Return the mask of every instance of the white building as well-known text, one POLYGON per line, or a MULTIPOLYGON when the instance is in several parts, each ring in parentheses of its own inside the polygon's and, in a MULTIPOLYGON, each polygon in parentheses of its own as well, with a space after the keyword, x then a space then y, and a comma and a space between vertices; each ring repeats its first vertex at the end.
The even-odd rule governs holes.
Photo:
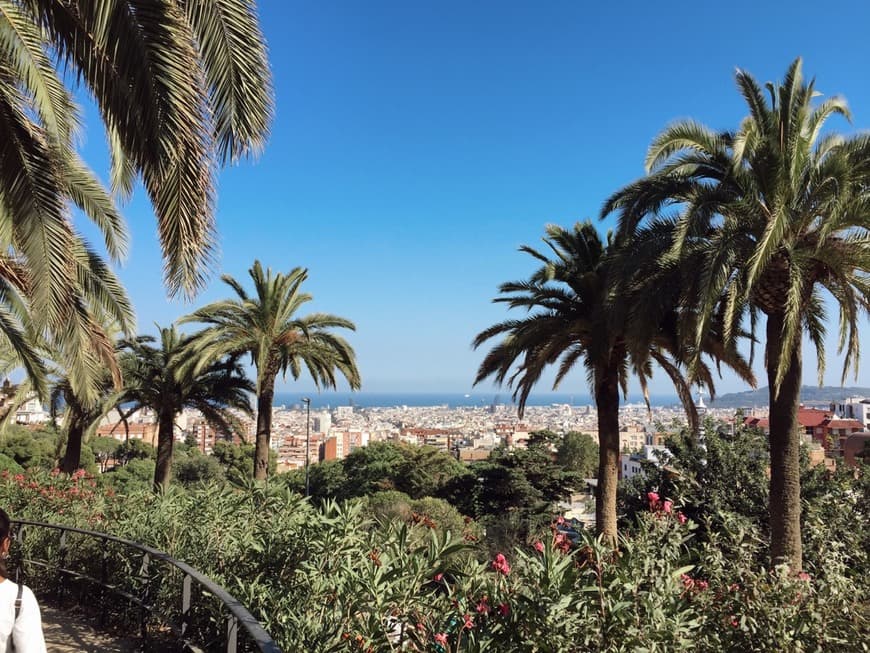
POLYGON ((643 474, 643 462, 653 463, 656 467, 662 467, 665 460, 671 455, 666 446, 646 444, 638 453, 622 454, 620 458, 620 479, 629 479, 635 476, 643 474))
POLYGON ((332 422, 330 414, 326 411, 319 412, 312 415, 312 426, 313 432, 329 434, 332 422))
POLYGON ((859 421, 866 427, 870 427, 870 399, 859 397, 850 397, 838 402, 832 402, 829 409, 838 417, 845 419, 853 419, 859 421))
POLYGON ((38 397, 34 394, 29 397, 16 411, 15 416, 16 423, 21 424, 41 424, 49 421, 50 417, 49 413, 45 411, 38 397))

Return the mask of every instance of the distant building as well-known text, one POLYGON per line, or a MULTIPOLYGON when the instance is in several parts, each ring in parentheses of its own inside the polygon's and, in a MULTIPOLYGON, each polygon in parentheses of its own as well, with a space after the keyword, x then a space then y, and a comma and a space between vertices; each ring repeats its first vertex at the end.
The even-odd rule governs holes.
POLYGON ((43 407, 38 397, 34 393, 16 410, 15 417, 16 424, 41 424, 50 421, 50 415, 43 407))
POLYGON ((838 417, 848 419, 852 419, 861 422, 864 428, 870 427, 870 399, 853 396, 838 402, 832 402, 830 405, 830 411, 838 417))
POLYGON ((619 437, 621 451, 628 453, 636 452, 642 450, 647 444, 647 436, 646 431, 643 427, 636 425, 628 425, 620 428, 619 437))
POLYGON ((325 439, 321 448, 320 460, 324 461, 341 460, 345 458, 345 437, 342 433, 340 436, 330 436, 325 439))
POLYGON ((141 440, 153 446, 157 447, 157 435, 158 427, 156 423, 152 422, 143 422, 129 421, 125 424, 120 421, 113 423, 103 423, 98 427, 96 435, 100 437, 106 437, 113 438, 120 441, 125 441, 129 439, 141 440))
MULTIPOLYGON (((839 417, 832 411, 808 408, 801 406, 798 411, 797 419, 802 429, 807 444, 817 443, 826 451, 829 456, 838 457, 842 455, 844 444, 849 435, 861 431, 866 428, 860 420, 839 417)), ((744 418, 744 425, 761 429, 768 436, 770 432, 769 418, 752 416, 744 418)))
POLYGON ((620 458, 620 464, 619 475, 620 479, 629 479, 643 474, 643 463, 651 463, 660 468, 671 454, 666 447, 659 445, 649 445, 647 444, 638 452, 627 454, 622 454, 620 458))

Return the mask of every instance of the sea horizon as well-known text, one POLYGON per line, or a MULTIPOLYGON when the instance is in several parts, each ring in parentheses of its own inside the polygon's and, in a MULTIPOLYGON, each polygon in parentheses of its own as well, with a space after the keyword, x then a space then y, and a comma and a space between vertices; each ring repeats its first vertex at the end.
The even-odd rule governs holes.
MULTIPOLYGON (((413 392, 328 392, 307 394, 302 392, 276 392, 272 406, 285 408, 302 407, 304 397, 310 397, 312 409, 332 408, 340 406, 352 406, 364 408, 385 407, 426 407, 446 406, 450 408, 468 407, 517 406, 509 393, 413 392)), ((546 406, 554 404, 565 404, 578 407, 594 406, 594 401, 589 393, 537 393, 529 396, 526 406, 546 406)), ((679 404, 678 398, 673 395, 650 395, 650 405, 657 407, 670 406, 679 404)), ((643 404, 645 399, 640 395, 630 395, 622 404, 643 404)))

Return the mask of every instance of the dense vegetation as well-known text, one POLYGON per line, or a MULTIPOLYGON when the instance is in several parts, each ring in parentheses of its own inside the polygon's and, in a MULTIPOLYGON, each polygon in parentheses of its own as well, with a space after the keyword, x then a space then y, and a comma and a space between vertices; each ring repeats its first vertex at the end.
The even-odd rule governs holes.
MULTIPOLYGON (((282 484, 237 486, 213 481, 154 494, 146 483, 117 492, 106 475, 68 477, 41 471, 1 474, 0 500, 16 517, 62 522, 113 533, 161 548, 208 573, 250 607, 286 650, 566 651, 571 650, 638 651, 866 650, 870 629, 868 608, 870 597, 870 485, 867 474, 804 469, 806 569, 799 577, 765 564, 768 537, 764 439, 752 430, 726 436, 709 429, 702 456, 691 438, 675 435, 667 474, 650 469, 647 480, 622 487, 620 503, 623 524, 618 553, 591 535, 568 528, 550 511, 548 521, 535 526, 511 548, 491 550, 488 532, 441 500, 385 489, 410 474, 418 480, 403 488, 415 494, 440 485, 432 472, 450 464, 428 450, 400 447, 370 455, 373 460, 400 455, 408 472, 388 478, 371 474, 366 496, 313 504, 282 484)), ((82 541, 66 555, 86 568, 100 558, 82 541)), ((27 538, 28 554, 52 555, 52 539, 27 538)), ((166 578, 160 587, 162 605, 177 605, 178 585, 166 578)), ((207 610, 196 626, 207 638, 210 624, 207 610)), ((50 575, 32 578, 49 590, 53 581, 50 575)))
POLYGON ((858 363, 860 315, 870 308, 868 233, 870 229, 870 138, 825 132, 827 119, 850 114, 841 97, 818 100, 813 81, 804 81, 799 58, 768 91, 743 70, 736 77, 749 114, 734 131, 716 132, 693 121, 676 122, 655 139, 647 153, 647 175, 610 196, 601 215, 616 214, 618 230, 604 239, 590 223, 547 229, 548 254, 525 247, 542 265, 528 280, 504 284, 497 300, 532 311, 526 319, 504 321, 477 335, 476 346, 500 336, 477 375, 512 384, 522 404, 546 367, 557 366, 557 383, 582 362, 599 407, 597 525, 602 541, 552 522, 554 506, 589 473, 589 444, 542 435, 525 450, 496 449, 488 460, 465 467, 434 451, 380 444, 312 470, 313 502, 301 500, 299 474, 256 485, 270 474, 271 403, 277 374, 310 375, 317 386, 335 387, 337 375, 357 389, 361 381, 352 347, 334 332, 354 323, 327 313, 295 314, 311 297, 299 288, 308 272, 275 273, 253 263, 254 295, 228 276, 224 278, 238 298, 205 306, 182 320, 207 325, 196 335, 163 330, 160 350, 133 335, 133 307, 112 268, 127 252, 127 232, 117 204, 141 181, 155 211, 169 292, 195 294, 214 253, 215 167, 260 152, 268 133, 273 101, 265 46, 251 0, 136 2, 0 0, 0 367, 25 370, 26 379, 3 408, 3 423, 31 393, 65 407, 60 429, 2 429, 2 502, 17 515, 103 528, 168 549, 224 582, 262 617, 287 648, 484 650, 754 650, 853 650, 867 646, 867 475, 802 469, 797 421, 805 335, 816 348, 820 379, 825 365, 826 301, 839 309, 844 375, 858 363), (630 373, 645 383, 656 365, 671 378, 688 411, 693 433, 673 440, 671 464, 617 493, 618 404, 630 373), (730 365, 751 382, 751 370, 735 347, 746 336, 764 344, 770 408, 770 440, 748 433, 700 439, 689 396, 692 383, 713 388, 705 357, 730 365), (247 390, 259 398, 256 443, 239 447, 221 443, 209 457, 173 444, 174 418, 184 406, 195 406, 226 434, 234 429, 228 407, 249 413, 247 390), (89 438, 106 412, 130 402, 151 407, 160 417, 159 450, 89 438), (104 187, 75 152, 80 120, 72 79, 93 98, 111 146, 111 190, 104 187), (74 207, 94 224, 105 252, 94 250, 71 219, 74 207), (257 384, 243 377, 239 358, 252 356, 257 384), (66 475, 50 471, 61 457, 66 475))

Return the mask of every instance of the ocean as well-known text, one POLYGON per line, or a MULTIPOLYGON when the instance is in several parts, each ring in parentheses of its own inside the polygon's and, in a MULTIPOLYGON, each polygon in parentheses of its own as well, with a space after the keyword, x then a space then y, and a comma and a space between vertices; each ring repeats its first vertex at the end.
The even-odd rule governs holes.
MULTIPOLYGON (((420 407, 433 406, 464 407, 500 405, 507 406, 515 405, 509 393, 388 393, 366 392, 325 392, 319 393, 304 393, 276 392, 273 404, 277 407, 283 406, 287 408, 302 407, 302 397, 311 397, 311 408, 333 408, 338 406, 377 407, 392 407, 403 406, 420 407)), ((526 406, 545 406, 553 404, 568 404, 574 406, 584 406, 595 405, 589 394, 541 393, 530 395, 526 406)), ((652 395, 649 402, 654 406, 671 406, 679 403, 675 396, 665 395, 652 395)), ((627 403, 643 404, 642 396, 629 396, 627 403)))

